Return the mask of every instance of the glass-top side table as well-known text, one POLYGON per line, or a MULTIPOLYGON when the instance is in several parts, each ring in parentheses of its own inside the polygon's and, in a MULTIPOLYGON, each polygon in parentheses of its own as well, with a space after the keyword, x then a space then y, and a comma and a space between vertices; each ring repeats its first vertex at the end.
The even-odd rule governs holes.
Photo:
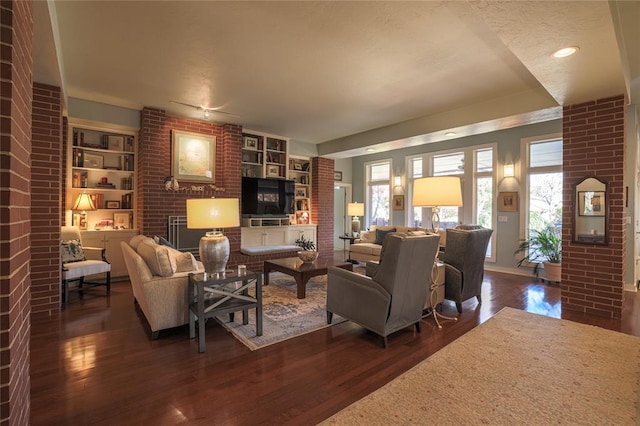
POLYGON ((195 338, 195 322, 198 321, 198 349, 201 353, 205 351, 205 325, 206 319, 225 314, 229 314, 232 321, 234 312, 243 311, 243 324, 248 324, 248 310, 256 308, 256 335, 262 336, 262 274, 258 272, 248 271, 239 274, 237 270, 228 270, 224 273, 212 274, 206 277, 204 273, 189 273, 188 292, 189 324, 189 338, 195 338), (250 295, 249 289, 255 281, 255 295, 250 295))

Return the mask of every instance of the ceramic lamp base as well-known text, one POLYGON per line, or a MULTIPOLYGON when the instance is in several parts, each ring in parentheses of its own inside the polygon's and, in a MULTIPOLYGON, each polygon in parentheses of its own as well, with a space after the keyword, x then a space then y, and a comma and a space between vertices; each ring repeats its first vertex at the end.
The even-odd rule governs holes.
POLYGON ((360 222, 358 217, 353 217, 352 222, 352 227, 351 225, 352 231, 352 235, 355 236, 359 234, 360 228, 360 222))
POLYGON ((230 255, 230 246, 228 238, 221 233, 215 233, 209 232, 199 240, 199 250, 200 258, 207 274, 211 274, 224 272, 230 255))

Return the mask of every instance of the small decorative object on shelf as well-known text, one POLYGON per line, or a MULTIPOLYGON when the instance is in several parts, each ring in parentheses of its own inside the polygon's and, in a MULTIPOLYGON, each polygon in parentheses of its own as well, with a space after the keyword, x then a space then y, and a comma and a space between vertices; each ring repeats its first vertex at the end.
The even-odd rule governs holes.
POLYGON ((303 262, 308 263, 313 262, 318 258, 318 253, 316 250, 316 246, 314 242, 309 239, 305 239, 303 234, 299 239, 296 239, 295 244, 304 250, 298 252, 298 256, 303 262))

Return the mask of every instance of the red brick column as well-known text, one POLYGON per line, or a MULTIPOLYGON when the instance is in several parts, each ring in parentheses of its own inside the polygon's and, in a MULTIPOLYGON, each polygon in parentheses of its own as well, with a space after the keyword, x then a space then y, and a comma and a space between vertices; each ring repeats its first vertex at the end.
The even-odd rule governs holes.
POLYGON ((617 319, 621 318, 624 293, 625 247, 626 236, 624 232, 626 215, 624 171, 625 157, 625 100, 623 95, 566 107, 563 111, 563 169, 564 173, 563 192, 563 247, 561 295, 562 308, 617 319), (609 207, 609 244, 605 246, 578 244, 572 242, 574 223, 573 209, 566 206, 576 206, 575 185, 585 177, 597 177, 609 183, 608 203, 609 207))
POLYGON ((61 97, 59 88, 42 84, 34 83, 33 93, 31 177, 31 297, 32 313, 41 312, 51 314, 60 310, 60 241, 62 169, 61 162, 64 157, 62 149, 62 130, 61 97))
POLYGON ((334 160, 321 157, 314 157, 312 160, 312 217, 317 225, 317 244, 320 255, 333 256, 334 244, 334 173, 334 160))
POLYGON ((0 245, 0 304, 0 424, 26 425, 29 421, 30 405, 29 352, 30 320, 30 274, 29 270, 30 248, 30 207, 31 203, 30 182, 32 99, 32 1, 3 0, 0 4, 0 57, 0 102, 2 109, 0 116, 0 245))

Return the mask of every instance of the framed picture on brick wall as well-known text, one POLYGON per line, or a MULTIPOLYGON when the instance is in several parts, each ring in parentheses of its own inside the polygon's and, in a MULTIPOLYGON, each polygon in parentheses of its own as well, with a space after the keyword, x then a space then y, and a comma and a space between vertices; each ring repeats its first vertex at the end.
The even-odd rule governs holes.
POLYGON ((216 137, 183 131, 172 130, 172 174, 174 178, 180 181, 197 181, 202 182, 215 183, 216 137))

